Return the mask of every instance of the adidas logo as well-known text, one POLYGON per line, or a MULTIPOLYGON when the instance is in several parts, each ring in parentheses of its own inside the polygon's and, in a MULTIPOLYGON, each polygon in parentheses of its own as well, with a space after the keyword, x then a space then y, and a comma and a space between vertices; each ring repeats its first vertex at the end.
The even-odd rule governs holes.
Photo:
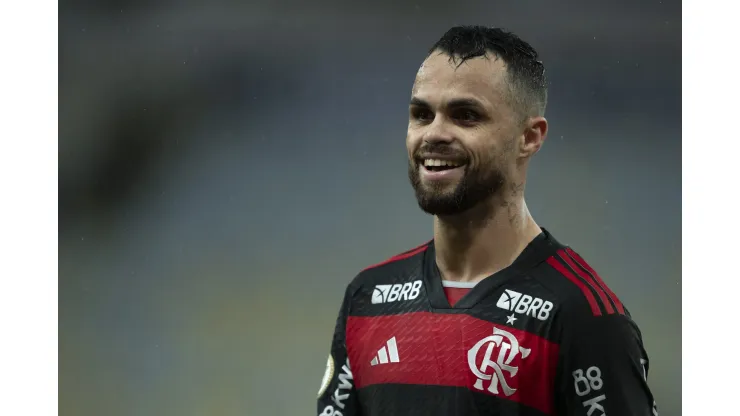
POLYGON ((371 361, 371 367, 379 364, 396 363, 400 362, 397 347, 396 339, 397 338, 393 337, 387 341, 385 346, 380 348, 375 356, 371 361))

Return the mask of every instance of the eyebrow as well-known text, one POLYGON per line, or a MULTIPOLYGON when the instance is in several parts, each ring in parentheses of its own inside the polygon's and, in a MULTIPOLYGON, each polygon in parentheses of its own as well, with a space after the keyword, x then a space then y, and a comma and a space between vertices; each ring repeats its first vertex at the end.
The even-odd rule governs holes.
MULTIPOLYGON (((473 107, 481 109, 485 109, 483 104, 477 100, 470 98, 463 98, 450 101, 446 103, 446 107, 450 108, 473 107)), ((412 97, 410 101, 410 106, 424 107, 428 108, 431 107, 427 102, 417 97, 412 97)))
POLYGON ((430 105, 425 101, 416 97, 412 97, 410 101, 410 106, 425 107, 430 107, 430 105))

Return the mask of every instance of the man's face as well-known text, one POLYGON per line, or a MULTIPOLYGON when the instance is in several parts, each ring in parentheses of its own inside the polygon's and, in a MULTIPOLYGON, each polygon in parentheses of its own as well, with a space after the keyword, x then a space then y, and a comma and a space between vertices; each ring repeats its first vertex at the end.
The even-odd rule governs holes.
POLYGON ((434 52, 425 61, 417 74, 412 93, 406 142, 409 159, 409 176, 421 209, 432 215, 452 215, 464 212, 501 191, 516 162, 517 150, 517 116, 506 99, 507 88, 505 63, 499 59, 482 57, 470 59, 458 67, 447 55, 434 52))

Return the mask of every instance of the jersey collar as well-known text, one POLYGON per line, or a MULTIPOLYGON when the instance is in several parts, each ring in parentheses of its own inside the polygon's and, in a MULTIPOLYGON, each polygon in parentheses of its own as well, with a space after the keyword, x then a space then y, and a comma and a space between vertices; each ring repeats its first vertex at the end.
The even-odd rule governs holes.
POLYGON ((556 252, 557 248, 561 246, 551 235, 548 231, 543 228, 541 233, 531 241, 515 261, 509 266, 494 274, 483 279, 455 304, 454 308, 450 306, 443 289, 441 275, 436 263, 434 241, 431 241, 423 256, 423 277, 431 308, 436 309, 467 309, 472 307, 496 289, 514 277, 521 276, 530 269, 544 261, 556 252))

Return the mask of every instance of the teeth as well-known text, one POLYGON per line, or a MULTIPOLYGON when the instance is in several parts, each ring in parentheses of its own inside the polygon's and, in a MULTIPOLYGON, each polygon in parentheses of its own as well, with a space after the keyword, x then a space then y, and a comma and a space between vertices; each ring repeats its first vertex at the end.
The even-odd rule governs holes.
POLYGON ((456 167, 460 166, 460 164, 456 162, 452 161, 435 159, 425 159, 424 158, 423 163, 425 167, 438 166, 445 166, 456 167))

